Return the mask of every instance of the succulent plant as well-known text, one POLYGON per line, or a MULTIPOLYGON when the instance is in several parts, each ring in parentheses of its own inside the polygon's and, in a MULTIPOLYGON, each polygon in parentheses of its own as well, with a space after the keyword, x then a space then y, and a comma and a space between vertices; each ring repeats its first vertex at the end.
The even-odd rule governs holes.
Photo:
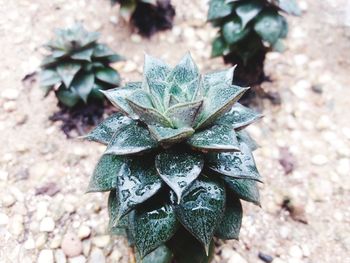
POLYGON ((110 116, 84 137, 88 140, 94 141, 107 145, 107 149, 96 166, 88 188, 88 192, 103 191, 110 191, 108 203, 110 219, 110 228, 113 233, 126 233, 131 244, 135 246, 139 258, 144 258, 144 262, 168 262, 173 256, 177 262, 208 262, 213 248, 213 237, 224 239, 237 239, 241 224, 242 212, 241 199, 260 205, 257 182, 261 181, 252 153, 258 146, 243 128, 260 119, 262 115, 236 102, 248 88, 231 85, 234 68, 217 72, 201 75, 190 54, 186 54, 174 68, 155 58, 146 55, 142 82, 130 82, 125 87, 102 91, 120 112, 110 116))
POLYGON ((128 21, 130 20, 134 26, 138 29, 140 34, 144 36, 149 37, 158 31, 172 28, 173 19, 175 15, 175 9, 171 4, 170 0, 112 0, 112 3, 120 3, 120 13, 123 18, 128 21))
POLYGON ((286 19, 282 16, 282 12, 294 15, 299 15, 300 11, 295 0, 210 0, 208 19, 214 26, 219 28, 219 32, 212 44, 212 57, 224 56, 225 61, 240 65, 237 70, 240 77, 250 84, 255 74, 256 81, 262 80, 263 68, 263 62, 265 58, 265 54, 270 50, 283 51, 284 47, 282 39, 286 37, 288 32, 288 25, 286 19), (247 74, 245 78, 243 70, 247 74))
POLYGON ((57 29, 55 32, 55 38, 45 45, 49 52, 49 55, 45 57, 41 65, 41 85, 47 93, 54 90, 59 101, 64 105, 71 108, 81 102, 87 103, 88 100, 103 100, 105 96, 98 90, 104 90, 118 86, 120 83, 120 77, 118 72, 108 65, 111 63, 122 60, 123 58, 110 49, 107 45, 98 43, 99 32, 87 32, 81 24, 75 24, 72 28, 64 29, 57 29))

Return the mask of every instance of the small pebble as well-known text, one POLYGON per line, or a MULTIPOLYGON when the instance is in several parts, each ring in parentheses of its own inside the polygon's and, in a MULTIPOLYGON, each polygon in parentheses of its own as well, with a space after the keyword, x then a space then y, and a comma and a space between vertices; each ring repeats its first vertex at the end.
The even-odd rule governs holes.
POLYGON ((54 263, 54 258, 52 250, 46 249, 42 250, 41 250, 38 257, 37 263, 54 263))
POLYGON ((52 232, 55 228, 55 224, 54 220, 50 217, 47 217, 43 218, 40 224, 40 231, 43 232, 52 232))
POLYGON ((68 259, 68 262, 71 263, 84 263, 86 262, 86 258, 84 256, 80 255, 80 256, 73 257, 68 259))
POLYGON ((75 257, 81 254, 82 252, 83 246, 82 248, 82 243, 78 237, 75 234, 71 233, 66 233, 62 240, 61 247, 63 251, 67 257, 75 257))
POLYGON ((15 89, 6 89, 1 93, 1 97, 8 100, 15 100, 17 99, 19 95, 19 91, 15 89))
POLYGON ((299 259, 301 259, 303 257, 303 253, 300 247, 296 245, 295 245, 291 247, 290 247, 289 251, 289 255, 294 258, 299 259))
POLYGON ((273 261, 273 257, 267 254, 261 252, 260 251, 258 255, 259 259, 260 259, 265 262, 267 263, 271 263, 273 261))
POLYGON ((79 228, 78 232, 78 236, 81 240, 86 238, 90 236, 91 232, 91 230, 88 226, 84 225, 83 225, 79 228))
POLYGON ((92 239, 92 243, 96 246, 100 248, 105 248, 103 247, 107 246, 110 241, 110 236, 108 235, 104 235, 100 236, 97 236, 92 239))
POLYGON ((227 263, 248 263, 240 254, 231 248, 227 247, 224 247, 222 251, 222 256, 226 261, 227 259, 227 263))
POLYGON ((322 166, 328 163, 328 160, 326 156, 319 154, 314 156, 313 156, 311 160, 311 163, 318 166, 322 166))
POLYGON ((6 207, 10 207, 15 204, 16 200, 14 196, 13 195, 9 193, 10 194, 6 194, 3 196, 1 198, 2 205, 6 207))
POLYGON ((102 250, 98 248, 94 248, 91 253, 90 258, 88 262, 91 263, 105 263, 106 261, 106 259, 102 250))
POLYGON ((67 261, 66 257, 62 249, 59 249, 55 251, 55 256, 54 254, 55 259, 55 263, 66 263, 67 261))

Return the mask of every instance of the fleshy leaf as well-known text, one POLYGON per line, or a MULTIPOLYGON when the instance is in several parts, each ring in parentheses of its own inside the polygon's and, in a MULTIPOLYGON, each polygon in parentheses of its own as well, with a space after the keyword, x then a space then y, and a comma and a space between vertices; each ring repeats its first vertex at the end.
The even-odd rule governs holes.
POLYGON ((93 53, 94 49, 92 48, 87 48, 89 49, 85 49, 78 52, 73 53, 71 56, 72 59, 78 60, 91 61, 91 57, 93 53))
POLYGON ((147 255, 142 259, 142 263, 171 263, 172 261, 172 254, 171 250, 164 245, 161 245, 153 251, 147 255))
POLYGON ((121 56, 115 53, 114 52, 113 50, 106 45, 104 44, 97 44, 95 48, 93 53, 93 57, 105 59, 107 59, 111 62, 116 62, 119 61, 123 60, 125 59, 121 56), (110 58, 113 58, 112 61, 110 61, 110 58))
POLYGON ((40 74, 40 85, 45 86, 51 86, 61 82, 61 78, 58 73, 54 70, 50 69, 44 69, 40 74))
POLYGON ((227 126, 215 125, 209 128, 202 131, 197 132, 189 138, 188 143, 192 147, 205 152, 210 151, 240 151, 238 140, 237 140, 235 131, 231 127, 227 126))
POLYGON ((280 38, 283 27, 283 22, 280 15, 277 12, 273 11, 263 11, 258 17, 256 21, 254 26, 254 30, 260 35, 262 39, 268 42, 272 45, 280 38))
POLYGON ((239 198, 249 202, 251 202, 259 206, 260 206, 260 198, 258 186, 257 182, 255 180, 245 179, 238 179, 227 176, 223 176, 224 181, 225 181, 228 186, 228 188, 236 194, 239 198))
POLYGON ((111 89, 105 91, 101 91, 110 101, 113 105, 125 114, 129 116, 133 119, 138 119, 138 117, 133 111, 129 104, 126 100, 125 98, 130 95, 137 89, 141 89, 141 83, 139 82, 136 82, 132 83, 127 83, 126 87, 121 88, 117 88, 111 89))
POLYGON ((262 9, 263 9, 263 5, 261 1, 255 0, 251 0, 249 1, 243 1, 237 6, 235 11, 241 20, 242 24, 242 27, 245 28, 248 23, 257 16, 262 9))
POLYGON ((143 121, 147 124, 150 125, 156 124, 160 124, 167 127, 172 127, 171 121, 154 108, 151 98, 151 97, 147 91, 141 90, 137 90, 130 95, 126 99, 130 106, 133 110, 140 118, 143 121))
POLYGON ((87 192, 94 192, 109 191, 115 189, 117 180, 118 173, 122 172, 125 168, 125 158, 113 155, 103 155, 98 162, 95 168, 89 184, 87 192))
POLYGON ((108 144, 111 140, 115 132, 122 127, 129 124, 133 122, 133 120, 119 113, 115 113, 107 118, 103 121, 96 127, 86 135, 82 138, 89 140, 90 141, 95 141, 104 144, 108 144))
POLYGON ((238 17, 234 17, 228 22, 223 25, 222 29, 222 33, 224 38, 228 44, 234 44, 242 39, 247 36, 249 32, 249 28, 244 28, 239 18, 238 17))
POLYGON ((221 36, 215 38, 212 44, 212 48, 211 57, 216 57, 224 55, 229 52, 229 47, 226 42, 225 42, 221 36))
POLYGON ((86 103, 89 95, 94 85, 94 75, 91 73, 83 73, 85 74, 80 74, 76 76, 71 84, 71 88, 74 89, 81 99, 86 103))
POLYGON ((172 190, 176 193, 178 202, 179 203, 181 199, 183 193, 199 175, 201 173, 204 163, 203 157, 199 154, 195 153, 188 153, 182 152, 171 151, 167 152, 163 152, 157 155, 155 161, 155 165, 159 175, 172 190))
POLYGON ((246 144, 250 149, 251 151, 255 151, 259 147, 255 140, 250 136, 248 132, 244 130, 239 130, 241 131, 237 131, 237 138, 240 143, 242 142, 246 144))
POLYGON ((192 81, 193 80, 198 78, 199 74, 199 72, 196 64, 192 58, 189 52, 187 52, 180 61, 170 73, 167 79, 168 81, 177 83, 180 87, 185 84, 192 81))
POLYGON ((202 100, 199 101, 187 103, 180 103, 173 106, 168 109, 165 113, 166 116, 171 120, 173 125, 177 128, 186 127, 192 127, 196 119, 198 112, 199 112, 203 102, 202 100))
POLYGON ((166 145, 170 145, 174 143, 178 143, 183 140, 184 140, 192 135, 195 131, 191 128, 186 127, 177 129, 169 128, 156 125, 149 125, 148 127, 153 137, 161 144, 166 145))
POLYGON ((72 107, 76 105, 81 99, 75 90, 70 90, 65 88, 61 86, 57 92, 56 94, 60 102, 69 107, 72 107))
POLYGON ((279 8, 285 12, 289 14, 295 15, 297 16, 301 15, 301 11, 298 6, 296 0, 279 0, 278 3, 279 8))
POLYGON ((159 206, 147 206, 137 209, 134 220, 135 244, 138 252, 141 258, 142 258, 170 239, 175 233, 178 227, 178 223, 173 209, 170 205, 165 205, 159 206))
POLYGON ((129 124, 125 126, 120 129, 113 135, 112 139, 109 143, 105 152, 105 154, 123 155, 127 155, 134 154, 150 150, 157 147, 157 143, 151 136, 147 128, 142 127, 134 123, 129 124))
POLYGON ((164 81, 171 70, 171 68, 165 63, 163 61, 149 55, 145 54, 145 59, 143 72, 143 76, 145 81, 147 81, 143 83, 145 84, 150 80, 154 81, 159 80, 157 81, 162 80, 164 81))
POLYGON ((242 216, 243 213, 241 203, 239 199, 231 194, 227 194, 226 205, 226 207, 224 215, 221 222, 220 223, 215 231, 215 236, 225 240, 232 239, 237 239, 238 241, 240 229, 241 228, 242 216))
POLYGON ((231 110, 226 113, 221 117, 215 121, 215 124, 226 125, 231 127, 235 129, 242 129, 251 124, 255 122, 263 117, 263 115, 258 113, 251 109, 240 104, 240 103, 236 103, 232 106, 231 110))
POLYGON ((127 168, 121 173, 118 174, 117 179, 117 185, 116 187, 117 191, 118 213, 117 218, 119 219, 131 211, 135 206, 144 202, 158 192, 161 188, 162 182, 152 162, 145 162, 145 160, 140 158, 134 158, 127 168))
POLYGON ((208 91, 213 87, 215 86, 226 85, 232 85, 234 73, 236 66, 235 66, 228 69, 209 73, 204 75, 203 82, 204 85, 203 88, 201 96, 207 96, 208 91))
POLYGON ((225 17, 231 14, 231 13, 233 9, 232 5, 227 4, 226 5, 225 0, 211 0, 209 4, 208 19, 210 21, 225 17))
POLYGON ((223 184, 203 176, 195 181, 185 193, 179 205, 177 205, 175 211, 178 219, 187 230, 198 239, 204 247, 208 255, 209 246, 215 230, 223 215, 225 204, 225 189, 223 184))
POLYGON ((261 181, 261 178, 259 174, 252 154, 250 149, 243 141, 240 145, 241 152, 231 152, 215 153, 211 153, 207 154, 207 158, 208 162, 206 163, 209 168, 214 171, 224 175, 230 176, 234 178, 250 179, 254 180, 261 181))
POLYGON ((69 88, 71 83, 72 82, 74 77, 78 72, 81 68, 81 64, 77 62, 61 62, 56 68, 57 73, 58 73, 66 87, 69 88))
POLYGON ((113 69, 109 67, 103 67, 105 68, 100 68, 96 70, 95 74, 96 78, 102 81, 112 85, 117 86, 120 84, 120 76, 118 72, 113 69))

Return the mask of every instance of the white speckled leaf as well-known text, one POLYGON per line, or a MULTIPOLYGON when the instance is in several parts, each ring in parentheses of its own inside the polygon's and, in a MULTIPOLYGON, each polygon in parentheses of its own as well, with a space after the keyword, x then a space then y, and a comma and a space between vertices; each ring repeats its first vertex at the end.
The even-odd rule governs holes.
POLYGON ((134 154, 150 150, 157 147, 158 145, 156 140, 152 138, 148 129, 140 126, 134 123, 126 125, 120 129, 114 135, 112 139, 109 143, 105 152, 105 154, 122 155, 127 155, 134 154))
POLYGON ((223 178, 227 185, 229 189, 235 193, 239 198, 249 202, 251 202, 259 206, 260 206, 260 198, 258 186, 257 182, 255 180, 245 179, 240 179, 234 178, 227 176, 223 176, 223 178))
POLYGON ((87 192, 92 192, 109 191, 115 188, 117 180, 117 175, 122 172, 126 164, 126 159, 122 157, 118 156, 110 155, 103 155, 98 162, 95 168, 89 184, 87 192))
POLYGON ((255 151, 259 147, 256 141, 250 136, 248 132, 244 130, 239 130, 241 131, 237 131, 237 138, 240 143, 242 142, 246 144, 250 149, 251 151, 255 151))
POLYGON ((231 177, 235 178, 250 179, 254 180, 261 181, 261 178, 256 166, 254 159, 249 146, 242 142, 240 145, 241 152, 233 152, 211 153, 207 154, 207 160, 206 164, 210 169, 223 175, 231 176, 231 177))
POLYGON ((241 203, 239 199, 231 194, 227 194, 226 197, 226 206, 224 215, 221 222, 220 223, 215 231, 215 236, 221 239, 227 240, 232 239, 236 239, 238 240, 242 221, 242 217, 243 213, 241 203))
POLYGON ((200 101, 187 103, 181 103, 173 106, 168 109, 165 113, 166 116, 171 120, 173 124, 176 128, 187 127, 192 127, 196 119, 197 115, 200 111, 203 102, 201 99, 200 101))
POLYGON ((173 82, 177 83, 180 87, 185 84, 190 82, 193 80, 198 78, 199 74, 199 72, 196 64, 192 58, 189 52, 187 52, 180 61, 170 73, 167 79, 169 82, 173 82))
POLYGON ((196 153, 174 152, 171 151, 167 152, 163 152, 157 155, 155 161, 155 165, 159 175, 172 190, 176 193, 178 202, 180 202, 183 193, 199 175, 201 173, 204 163, 203 158, 201 154, 196 153))
POLYGON ((146 90, 147 90, 152 87, 148 87, 148 81, 150 80, 154 81, 159 80, 166 80, 167 75, 170 73, 171 69, 169 65, 168 65, 164 62, 163 61, 149 55, 145 54, 145 58, 143 72, 143 77, 144 81, 143 85, 147 85, 142 87, 146 90))
POLYGON ((141 207, 137 209, 135 214, 134 221, 135 243, 137 251, 141 258, 142 258, 163 244, 173 236, 178 228, 178 223, 174 211, 172 207, 168 205, 164 205, 162 206, 149 206, 141 207))
POLYGON ((232 128, 228 126, 214 125, 207 129, 197 132, 192 136, 188 139, 187 143, 192 147, 201 151, 207 152, 208 151, 240 151, 238 140, 237 140, 235 131, 232 128))
POLYGON ((166 146, 168 146, 175 143, 178 143, 190 137, 195 131, 191 128, 186 127, 177 129, 169 128, 156 125, 150 125, 148 127, 150 131, 152 136, 160 143, 166 146))
POLYGON ((82 138, 89 140, 90 141, 95 141, 104 144, 108 144, 112 138, 113 134, 120 128, 133 122, 133 120, 119 113, 115 113, 107 118, 99 124, 91 131, 86 135, 82 138))
POLYGON ((186 192, 182 198, 181 203, 175 207, 175 212, 178 219, 182 224, 192 235, 196 237, 205 248, 208 255, 209 246, 216 228, 223 216, 225 205, 225 189, 222 183, 213 180, 203 176, 195 181, 186 192))

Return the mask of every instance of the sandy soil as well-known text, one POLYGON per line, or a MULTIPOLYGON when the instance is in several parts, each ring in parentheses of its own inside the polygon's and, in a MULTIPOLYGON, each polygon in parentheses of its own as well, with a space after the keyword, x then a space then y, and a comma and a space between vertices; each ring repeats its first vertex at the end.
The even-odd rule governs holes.
MULTIPOLYGON (((62 1, 0 0, 0 27, 1 49, 0 78, 0 146, 0 262, 37 262, 38 258, 47 262, 67 262, 60 244, 64 243, 77 248, 79 255, 69 258, 68 262, 128 262, 127 242, 121 238, 109 237, 106 231, 107 225, 106 194, 84 194, 90 174, 104 148, 95 144, 72 140, 67 140, 59 128, 59 123, 52 124, 47 118, 58 110, 54 96, 43 99, 37 83, 22 82, 24 76, 36 71, 43 55, 42 45, 51 37, 53 28, 69 26, 75 21, 83 21, 88 29, 101 31, 101 40, 128 58, 128 62, 116 65, 125 81, 140 79, 143 62, 143 52, 158 56, 174 64, 189 49, 203 72, 225 67, 220 59, 210 59, 210 42, 215 32, 205 21, 207 7, 204 1, 173 0, 177 13, 174 30, 158 34, 150 40, 143 39, 132 33, 123 21, 118 21, 117 7, 111 7, 107 0, 82 0, 62 1), (67 234, 77 236, 76 240, 61 240, 67 234)), ((266 90, 281 92, 282 101, 281 106, 273 106, 267 101, 262 102, 265 119, 249 129, 261 146, 256 152, 256 159, 265 183, 261 186, 262 209, 246 203, 240 241, 220 242, 214 262, 262 262, 258 257, 259 252, 272 256, 275 263, 316 262, 349 263, 350 237, 350 125, 349 120, 350 74, 350 29, 343 26, 345 0, 329 1, 300 1, 303 11, 302 18, 289 18, 291 30, 287 42, 288 49, 284 54, 270 53, 266 62, 266 71, 273 81, 263 85, 266 90), (286 175, 280 163, 282 147, 289 153, 282 156, 284 160, 291 161, 295 167, 291 173, 286 175), (284 199, 289 199, 294 209, 292 214, 281 207, 284 199)))

